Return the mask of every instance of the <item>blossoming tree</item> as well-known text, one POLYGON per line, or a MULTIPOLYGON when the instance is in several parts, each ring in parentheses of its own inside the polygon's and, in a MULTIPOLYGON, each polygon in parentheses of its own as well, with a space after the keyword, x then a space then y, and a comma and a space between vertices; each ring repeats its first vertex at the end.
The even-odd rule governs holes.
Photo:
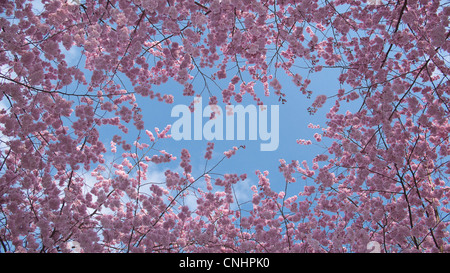
POLYGON ((41 11, 32 6, 38 1, 0 1, 0 97, 3 106, 0 112, 1 147, 0 154, 0 252, 69 252, 73 243, 85 252, 370 252, 367 246, 377 244, 382 252, 450 252, 448 221, 450 154, 449 138, 450 88, 448 80, 449 26, 450 6, 438 0, 385 0, 381 1, 317 0, 113 0, 87 1, 42 0, 41 11), (219 95, 209 92, 210 104, 252 101, 260 106, 264 96, 276 96, 282 105, 294 91, 314 99, 308 111, 313 114, 327 102, 335 102, 326 115, 327 121, 313 140, 298 139, 299 146, 328 141, 328 151, 315 157, 311 166, 302 159, 290 162, 280 159, 278 168, 284 179, 275 183, 286 185, 310 181, 299 193, 290 195, 272 188, 268 172, 255 170, 247 174, 229 172, 220 176, 214 174, 215 168, 246 147, 237 147, 225 152, 222 159, 212 163, 213 141, 207 145, 204 158, 211 163, 200 175, 194 175, 188 147, 177 156, 155 144, 169 137, 170 128, 150 130, 140 109, 156 100, 169 104, 178 96, 195 97, 205 90, 192 84, 195 77, 211 82, 224 79, 229 82, 219 95), (317 94, 308 88, 311 73, 321 73, 326 69, 336 69, 341 87, 331 95, 317 94), (232 187, 249 176, 256 176, 250 212, 231 205, 236 200, 232 187), (164 183, 150 183, 147 178, 149 164, 164 164, 177 161, 182 171, 166 170, 164 183), (182 94, 155 92, 154 88, 168 81, 175 81, 184 89, 182 94), (111 125, 119 131, 107 145, 101 141, 102 129, 111 125), (197 199, 195 211, 179 201, 193 188, 197 199), (89 171, 96 181, 87 191, 80 170, 89 171), (74 49, 79 55, 78 64, 70 65, 66 59, 67 52, 74 49), (290 77, 296 89, 284 89, 279 74, 290 77), (121 154, 121 161, 109 162, 105 153, 121 154), (349 102, 357 102, 359 109, 345 111, 349 102), (126 137, 131 130, 140 136, 132 140, 126 137))

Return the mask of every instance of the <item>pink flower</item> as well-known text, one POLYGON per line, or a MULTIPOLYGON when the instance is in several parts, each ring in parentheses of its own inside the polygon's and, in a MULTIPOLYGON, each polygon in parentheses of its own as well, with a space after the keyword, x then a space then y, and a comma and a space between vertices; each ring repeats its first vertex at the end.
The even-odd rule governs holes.
POLYGON ((214 148, 214 143, 212 142, 208 142, 207 146, 207 150, 205 155, 204 157, 209 160, 211 160, 212 157, 212 153, 214 148))
POLYGON ((316 141, 320 142, 322 139, 322 135, 321 135, 317 133, 316 134, 315 132, 314 137, 316 140, 316 141))
POLYGON ((298 74, 295 74, 293 77, 293 81, 296 86, 301 86, 302 84, 302 76, 298 74))
POLYGON ((319 95, 319 97, 318 95, 312 105, 313 107, 317 108, 321 108, 325 103, 327 99, 327 96, 323 95, 319 95))
POLYGON ((312 144, 311 140, 298 139, 296 142, 298 143, 296 144, 305 145, 310 145, 312 144))
POLYGON ((117 151, 116 147, 116 143, 113 141, 111 141, 110 145, 111 143, 111 152, 116 153, 117 151))
POLYGON ((167 134, 171 127, 170 123, 169 125, 166 126, 164 130, 160 133, 160 129, 156 127, 155 126, 155 131, 157 135, 157 137, 162 139, 166 138, 170 138, 171 136, 172 135, 167 135, 167 134))
POLYGON ((281 85, 277 79, 276 78, 274 79, 270 82, 270 86, 272 86, 275 90, 280 91, 282 87, 281 86, 281 85))
POLYGON ((190 154, 188 150, 186 149, 182 149, 181 153, 181 157, 182 163, 181 161, 180 165, 184 170, 185 175, 192 172, 192 166, 189 164, 190 160, 190 154))
POLYGON ((225 151, 224 154, 227 158, 229 158, 235 154, 238 149, 235 145, 233 148, 234 149, 228 150, 230 151, 225 151))
POLYGON ((145 131, 149 138, 151 142, 154 142, 155 140, 155 138, 152 132, 148 130, 145 131))

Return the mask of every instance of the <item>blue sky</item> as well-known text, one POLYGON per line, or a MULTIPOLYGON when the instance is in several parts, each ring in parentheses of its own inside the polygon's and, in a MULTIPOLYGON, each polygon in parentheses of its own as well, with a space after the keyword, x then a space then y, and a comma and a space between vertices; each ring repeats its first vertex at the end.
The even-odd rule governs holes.
MULTIPOLYGON (((329 102, 314 115, 310 115, 307 110, 317 95, 324 94, 331 95, 336 93, 339 88, 336 74, 332 71, 311 75, 312 82, 309 89, 313 91, 312 99, 307 99, 284 73, 278 73, 279 80, 283 83, 283 92, 287 94, 287 102, 283 104, 279 103, 277 96, 263 97, 263 88, 257 89, 266 105, 279 104, 279 147, 274 151, 260 151, 261 139, 240 141, 222 140, 216 141, 212 160, 207 165, 211 166, 223 157, 223 152, 228 150, 235 146, 246 145, 245 151, 241 149, 231 158, 225 160, 215 169, 215 173, 224 174, 228 172, 240 174, 247 173, 248 177, 244 185, 236 185, 239 189, 243 198, 251 198, 250 184, 257 184, 256 170, 264 171, 269 170, 271 183, 275 190, 284 190, 284 177, 278 172, 279 159, 285 159, 288 163, 292 160, 306 160, 310 165, 314 156, 324 152, 324 144, 315 142, 313 137, 314 133, 322 133, 321 129, 311 129, 307 127, 309 123, 325 126, 325 115, 333 103, 329 102), (313 145, 305 146, 297 144, 296 139, 313 139, 313 145)), ((171 116, 172 107, 178 104, 190 105, 192 97, 175 96, 174 105, 168 105, 155 100, 144 104, 143 111, 146 129, 152 129, 156 126, 161 129, 179 119, 171 116)), ((164 138, 155 148, 162 148, 178 157, 182 148, 188 148, 191 154, 191 163, 193 167, 193 173, 199 175, 203 172, 206 161, 204 157, 208 140, 181 140, 177 141, 164 138)), ((163 86, 154 87, 156 92, 177 94, 181 95, 183 87, 173 82, 169 82, 163 86)), ((297 185, 287 194, 294 195, 303 189, 304 182, 299 178, 297 185)), ((154 171, 161 171, 168 167, 160 164, 154 171)), ((203 95, 203 107, 205 107, 208 97, 203 95)), ((248 96, 244 103, 253 103, 248 96)), ((217 90, 216 96, 220 98, 220 92, 217 90)), ((204 124, 208 119, 204 117, 204 124)), ((219 104, 223 109, 225 105, 219 104)), ((196 88, 202 88, 201 84, 196 88)))

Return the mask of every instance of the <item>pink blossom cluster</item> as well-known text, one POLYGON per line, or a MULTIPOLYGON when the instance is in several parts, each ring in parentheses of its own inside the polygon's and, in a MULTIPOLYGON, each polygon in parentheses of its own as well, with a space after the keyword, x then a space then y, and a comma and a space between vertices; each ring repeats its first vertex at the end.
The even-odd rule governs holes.
POLYGON ((166 126, 163 131, 160 132, 160 129, 156 127, 155 126, 155 131, 157 135, 158 138, 162 139, 166 138, 170 138, 171 136, 167 134, 169 131, 171 127, 170 123, 169 125, 166 126))
POLYGON ((190 164, 190 154, 188 150, 186 149, 182 149, 181 154, 181 161, 180 165, 184 170, 185 175, 186 175, 192 172, 192 167, 190 164))
POLYGON ((150 161, 157 164, 166 163, 170 162, 171 161, 176 160, 176 157, 172 156, 173 155, 168 153, 164 150, 162 150, 159 152, 163 155, 154 155, 150 158, 147 156, 145 157, 146 161, 150 161))
POLYGON ((317 108, 321 108, 326 101, 327 99, 328 98, 324 95, 319 95, 319 97, 318 95, 312 105, 313 107, 317 108))
POLYGON ((236 154, 236 151, 241 148, 245 149, 247 147, 244 145, 242 145, 238 147, 234 146, 233 147, 233 148, 229 150, 224 152, 223 154, 228 158, 229 158, 236 154))
POLYGON ((204 158, 208 160, 211 160, 212 159, 212 155, 214 147, 214 143, 212 142, 208 142, 206 152, 204 158))
POLYGON ((312 144, 311 140, 299 139, 295 142, 297 142, 297 144, 304 145, 310 145, 312 144))

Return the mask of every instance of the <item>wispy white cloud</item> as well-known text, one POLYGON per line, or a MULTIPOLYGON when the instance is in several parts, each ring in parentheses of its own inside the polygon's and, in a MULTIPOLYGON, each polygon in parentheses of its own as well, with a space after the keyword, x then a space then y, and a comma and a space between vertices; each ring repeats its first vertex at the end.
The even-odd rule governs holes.
POLYGON ((251 201, 252 195, 251 185, 253 185, 253 183, 251 179, 247 177, 244 181, 240 181, 233 185, 234 194, 236 199, 231 208, 234 209, 238 209, 238 202, 240 206, 241 205, 242 205, 250 201, 251 201))
POLYGON ((44 5, 41 0, 35 0, 31 1, 33 9, 32 7, 32 10, 36 13, 40 13, 44 11, 44 5))
POLYGON ((65 60, 69 66, 76 66, 81 56, 81 52, 82 50, 81 48, 76 46, 72 46, 69 50, 66 49, 62 43, 60 43, 59 46, 60 49, 62 54, 65 56, 65 60))
POLYGON ((164 175, 165 170, 160 170, 156 164, 152 163, 150 163, 148 168, 147 171, 147 183, 156 183, 158 184, 163 183, 166 181, 165 174, 164 175))

